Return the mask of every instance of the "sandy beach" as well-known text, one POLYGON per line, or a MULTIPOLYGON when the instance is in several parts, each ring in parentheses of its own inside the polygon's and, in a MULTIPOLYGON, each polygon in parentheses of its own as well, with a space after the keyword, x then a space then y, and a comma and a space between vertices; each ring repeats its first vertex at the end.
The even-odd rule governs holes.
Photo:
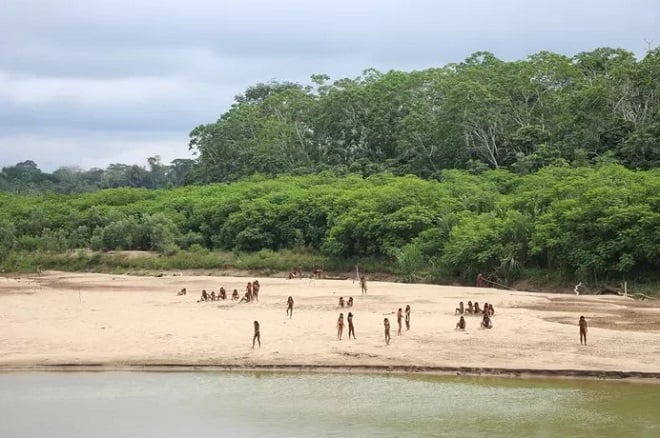
POLYGON ((571 375, 573 371, 644 373, 660 379, 660 304, 656 301, 637 301, 626 297, 561 294, 368 281, 368 295, 362 295, 358 283, 351 280, 258 278, 166 274, 162 277, 52 272, 37 275, 0 277, 0 370, 79 365, 115 368, 150 366, 293 367, 406 367, 460 369, 543 370, 546 374, 571 375), (246 304, 233 301, 197 302, 202 289, 218 291, 220 286, 243 293, 247 281, 257 279, 261 284, 259 302, 246 304), (460 300, 494 304, 493 330, 479 329, 480 317, 466 315, 467 330, 454 330, 458 319, 454 311, 460 300), (353 312, 357 340, 348 340, 348 326, 341 341, 336 340, 336 324, 339 313, 353 312), (411 305, 411 330, 397 334, 396 310, 411 305), (583 314, 589 323, 588 346, 580 345, 577 321, 583 314), (253 320, 260 321, 262 346, 252 350, 253 320), (390 346, 384 343, 383 319, 388 317, 393 328, 390 346), (355 298, 353 309, 338 309, 339 296, 355 298), (295 300, 293 319, 286 316, 286 300, 290 294, 295 300), (189 294, 178 297, 176 293, 185 286, 189 294))

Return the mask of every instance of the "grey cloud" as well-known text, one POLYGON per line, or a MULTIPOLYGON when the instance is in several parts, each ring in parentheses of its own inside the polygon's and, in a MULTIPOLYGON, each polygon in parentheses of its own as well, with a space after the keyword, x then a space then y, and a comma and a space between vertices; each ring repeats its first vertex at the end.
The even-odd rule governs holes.
POLYGON ((373 67, 382 71, 422 69, 461 61, 477 50, 488 50, 504 60, 520 59, 544 49, 570 55, 600 47, 622 47, 642 56, 649 40, 660 45, 660 6, 656 0, 548 1, 531 0, 444 2, 429 0, 338 0, 322 3, 300 0, 150 1, 70 0, 61 3, 48 0, 4 0, 0 5, 0 165, 12 164, 5 152, 19 140, 22 147, 55 165, 57 161, 47 144, 82 152, 89 141, 105 145, 94 154, 128 157, 139 163, 159 144, 167 144, 168 151, 179 150, 182 156, 188 154, 186 136, 195 125, 214 121, 247 86, 275 79, 306 82, 312 73, 328 73, 333 79, 358 76, 363 69, 373 67))

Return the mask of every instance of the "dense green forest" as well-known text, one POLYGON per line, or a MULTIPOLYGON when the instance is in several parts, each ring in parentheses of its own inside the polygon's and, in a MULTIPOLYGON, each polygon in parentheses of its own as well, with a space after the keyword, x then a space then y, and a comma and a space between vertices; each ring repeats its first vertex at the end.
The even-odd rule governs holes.
POLYGON ((0 171, 0 190, 16 193, 51 191, 70 193, 118 187, 164 188, 192 184, 235 181, 250 175, 308 174, 330 169, 366 176, 386 171, 396 175, 415 175, 427 179, 439 179, 444 169, 462 169, 477 173, 490 169, 506 169, 524 176, 547 165, 617 163, 631 169, 654 169, 660 164, 660 48, 650 49, 640 61, 624 49, 601 48, 570 57, 549 52, 539 52, 524 60, 504 62, 487 52, 478 52, 459 63, 413 72, 366 70, 359 78, 332 80, 325 74, 312 75, 312 85, 278 82, 254 85, 236 97, 233 105, 215 122, 193 128, 189 146, 196 159, 178 159, 163 165, 158 157, 149 157, 147 168, 135 165, 113 164, 106 169, 61 168, 50 174, 41 172, 33 161, 26 161, 0 171))
POLYGON ((157 156, 148 158, 148 166, 113 164, 106 169, 61 168, 49 175, 30 160, 0 171, 0 268, 20 271, 37 265, 60 267, 68 263, 81 269, 94 267, 109 250, 145 250, 157 252, 162 267, 206 267, 243 260, 265 260, 264 264, 288 270, 293 259, 306 266, 344 269, 356 261, 386 266, 407 281, 471 281, 477 272, 492 273, 503 281, 543 277, 558 281, 584 280, 593 283, 624 280, 658 282, 660 251, 660 47, 649 51, 641 61, 626 50, 603 48, 569 57, 544 51, 520 61, 505 62, 486 52, 477 52, 461 63, 412 72, 366 70, 359 78, 332 81, 325 75, 312 75, 312 86, 281 82, 254 85, 235 98, 234 104, 215 122, 193 128, 189 145, 196 159, 179 159, 164 165, 157 156))
POLYGON ((286 173, 304 174, 330 168, 342 168, 364 175, 387 171, 397 175, 413 174, 425 178, 439 178, 443 169, 463 169, 475 172, 503 168, 522 174, 533 172, 544 166, 567 163, 577 165, 616 162, 632 169, 651 169, 660 165, 660 48, 652 49, 639 62, 631 52, 620 49, 603 48, 569 57, 549 52, 540 52, 520 61, 504 62, 487 52, 477 52, 461 63, 412 72, 367 70, 357 79, 343 79, 332 82, 324 75, 312 75, 313 87, 289 83, 257 84, 235 98, 235 104, 214 123, 199 126, 192 131, 190 147, 198 153, 197 179, 201 182, 232 181, 257 172, 267 175, 286 173))
POLYGON ((260 254, 266 257, 274 251, 293 250, 311 255, 304 268, 318 263, 337 266, 336 260, 352 261, 364 259, 386 260, 404 280, 472 281, 477 272, 495 273, 506 282, 543 271, 557 279, 581 279, 594 283, 624 279, 640 281, 654 280, 660 268, 660 170, 633 171, 615 163, 581 167, 549 166, 525 176, 505 170, 490 170, 477 175, 462 170, 445 170, 434 180, 380 173, 365 178, 360 175, 340 175, 330 172, 304 176, 252 177, 238 182, 155 190, 123 188, 74 195, 46 194, 35 196, 0 194, 0 265, 7 270, 21 269, 27 259, 47 265, 55 260, 43 255, 68 253, 86 262, 93 252, 121 249, 159 251, 165 258, 180 253, 209 256, 216 266, 222 262, 209 250, 260 254))

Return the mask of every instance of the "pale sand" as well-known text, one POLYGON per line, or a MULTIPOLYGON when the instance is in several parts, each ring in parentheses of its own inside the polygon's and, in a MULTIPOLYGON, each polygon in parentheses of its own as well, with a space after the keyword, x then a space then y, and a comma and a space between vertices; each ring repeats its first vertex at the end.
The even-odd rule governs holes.
POLYGON ((349 280, 261 278, 260 302, 248 304, 228 301, 197 303, 202 289, 217 291, 222 284, 229 293, 236 287, 242 295, 247 281, 255 278, 169 275, 158 277, 48 272, 22 278, 0 277, 0 369, 40 367, 61 364, 81 364, 117 367, 161 364, 235 367, 306 366, 338 367, 367 366, 464 367, 539 370, 588 370, 660 373, 660 303, 613 296, 581 296, 447 286, 368 282, 368 296, 361 295, 359 284, 349 280), (454 310, 460 300, 494 304, 493 330, 481 330, 479 317, 466 315, 467 331, 457 331, 454 310), (340 312, 353 311, 357 340, 348 340, 348 327, 346 323, 343 341, 336 340, 336 322, 340 312), (397 336, 396 310, 411 304, 411 330, 397 336), (589 320, 588 346, 580 346, 577 323, 581 313, 589 320), (262 347, 251 350, 254 319, 261 323, 262 347), (392 327, 391 345, 385 345, 382 320, 388 316, 392 327), (355 297, 353 309, 338 309, 338 297, 355 297), (296 301, 292 320, 285 316, 286 299, 291 294, 296 301), (185 297, 175 294, 184 286, 189 292, 185 297))

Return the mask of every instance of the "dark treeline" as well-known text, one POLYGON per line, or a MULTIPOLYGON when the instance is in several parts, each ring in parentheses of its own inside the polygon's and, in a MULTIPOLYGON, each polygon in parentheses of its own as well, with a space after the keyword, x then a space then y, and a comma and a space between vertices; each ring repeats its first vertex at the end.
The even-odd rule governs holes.
POLYGON ((119 187, 163 188, 191 184, 235 181, 250 175, 308 174, 330 169, 336 173, 369 175, 385 171, 398 175, 412 174, 427 179, 438 179, 444 169, 463 169, 474 173, 501 168, 523 175, 549 165, 581 166, 606 162, 620 164, 630 169, 652 169, 660 165, 660 48, 651 49, 639 62, 632 53, 622 49, 603 48, 569 57, 549 52, 539 52, 522 61, 504 62, 487 52, 476 52, 463 62, 414 72, 366 70, 360 78, 331 81, 327 75, 312 75, 312 87, 288 82, 261 83, 247 89, 216 122, 194 128, 189 145, 197 159, 178 159, 165 166, 158 157, 149 158, 149 166, 114 164, 105 169, 83 170, 65 167, 50 174, 41 172, 31 160, 0 171, 0 190, 16 193, 54 192, 71 193, 119 187))
POLYGON ((135 187, 155 189, 179 186, 192 183, 192 171, 195 161, 190 159, 175 159, 168 165, 162 163, 159 156, 147 158, 148 168, 139 165, 111 164, 105 169, 96 169, 85 170, 75 167, 62 167, 52 173, 42 172, 34 161, 28 160, 12 166, 3 167, 0 173, 0 191, 18 194, 36 194, 45 192, 68 193, 79 193, 96 191, 109 188, 128 187, 135 187))
POLYGON ((313 175, 270 178, 256 176, 238 182, 155 190, 124 188, 69 195, 48 193, 38 196, 0 194, 0 267, 11 271, 21 264, 21 258, 38 253, 61 254, 71 250, 127 250, 152 250, 168 256, 186 249, 190 255, 217 249, 242 253, 293 249, 331 259, 354 260, 362 258, 388 260, 406 280, 428 279, 445 283, 459 279, 472 281, 477 272, 493 272, 506 281, 536 274, 594 282, 612 279, 642 280, 656 277, 660 269, 660 170, 634 171, 617 164, 602 164, 591 167, 549 166, 526 176, 503 170, 489 170, 477 175, 461 170, 443 170, 437 180, 425 180, 415 176, 395 176, 386 172, 365 178, 360 175, 338 176, 330 172, 313 175))

